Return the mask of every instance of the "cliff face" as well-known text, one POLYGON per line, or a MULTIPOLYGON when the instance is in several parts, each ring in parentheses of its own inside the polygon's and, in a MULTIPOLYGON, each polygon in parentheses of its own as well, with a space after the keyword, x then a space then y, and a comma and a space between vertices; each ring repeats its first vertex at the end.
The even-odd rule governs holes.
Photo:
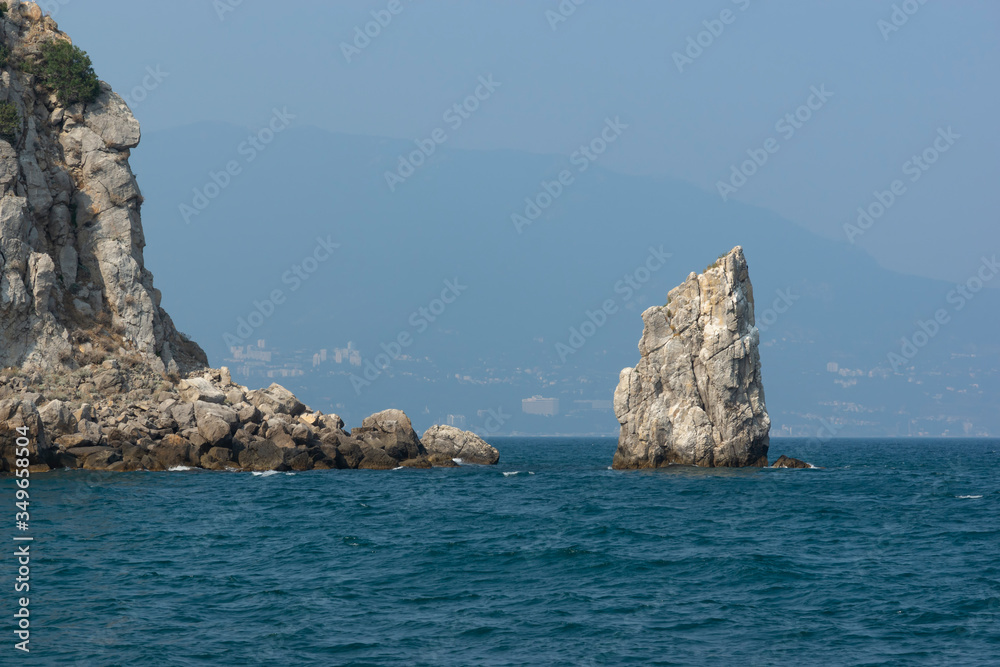
POLYGON ((700 275, 691 273, 684 283, 670 291, 667 305, 649 308, 643 313, 644 331, 639 346, 641 357, 637 367, 623 369, 614 397, 614 408, 621 426, 619 444, 612 463, 615 468, 653 468, 673 464, 708 466, 767 466, 770 422, 765 405, 758 348, 759 336, 754 319, 753 291, 741 246, 735 248, 700 275))
POLYGON ((20 128, 0 141, 0 367, 19 367, 46 372, 78 367, 107 356, 127 356, 140 359, 154 372, 176 371, 208 365, 203 350, 176 330, 170 318, 160 307, 160 295, 143 260, 144 237, 140 216, 142 197, 128 163, 130 151, 140 140, 139 124, 121 98, 102 81, 95 101, 65 105, 29 71, 39 60, 42 45, 53 40, 70 41, 34 3, 7 0, 8 10, 0 21, 0 37, 10 54, 6 66, 0 69, 0 103, 10 103, 19 113, 20 128))

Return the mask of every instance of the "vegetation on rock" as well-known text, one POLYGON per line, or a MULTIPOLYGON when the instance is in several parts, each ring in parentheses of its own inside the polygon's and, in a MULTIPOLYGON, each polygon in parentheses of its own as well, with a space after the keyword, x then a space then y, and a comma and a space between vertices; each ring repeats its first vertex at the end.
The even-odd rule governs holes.
POLYGON ((21 128, 21 118, 17 108, 13 103, 8 102, 0 103, 0 137, 12 143, 17 137, 21 128))
POLYGON ((41 47, 41 61, 34 69, 44 86, 55 92, 60 104, 64 106, 78 102, 88 103, 96 98, 100 90, 97 76, 87 53, 76 46, 64 41, 50 41, 41 47))

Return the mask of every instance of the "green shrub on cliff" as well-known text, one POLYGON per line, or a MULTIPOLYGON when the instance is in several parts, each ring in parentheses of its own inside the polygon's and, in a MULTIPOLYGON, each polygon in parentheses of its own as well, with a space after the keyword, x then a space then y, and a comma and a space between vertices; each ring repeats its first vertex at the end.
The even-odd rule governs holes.
POLYGON ((37 68, 33 68, 38 75, 43 85, 55 92, 60 103, 65 106, 77 102, 92 102, 100 91, 98 80, 89 57, 85 52, 76 46, 64 41, 51 41, 41 47, 41 60, 37 68))
POLYGON ((3 17, 6 13, 8 9, 8 3, 6 2, 0 2, 0 17, 3 17))
POLYGON ((0 137, 12 143, 16 138, 20 131, 21 127, 21 118, 18 109, 14 104, 8 102, 0 103, 0 137))
POLYGON ((10 50, 6 45, 0 44, 0 67, 6 67, 8 63, 10 54, 10 50))

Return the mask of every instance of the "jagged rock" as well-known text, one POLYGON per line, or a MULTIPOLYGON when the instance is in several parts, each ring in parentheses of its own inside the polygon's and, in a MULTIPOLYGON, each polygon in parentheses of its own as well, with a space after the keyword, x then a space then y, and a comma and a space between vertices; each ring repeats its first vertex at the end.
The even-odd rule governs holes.
POLYGON ((435 425, 426 430, 420 440, 428 453, 445 455, 453 459, 460 459, 464 463, 491 465, 497 463, 499 459, 499 452, 475 434, 452 426, 444 425, 435 425))
POLYGON ((621 427, 613 468, 652 468, 673 464, 708 466, 766 466, 770 424, 765 405, 758 349, 759 336, 754 320, 753 293, 743 249, 738 246, 699 275, 691 273, 684 283, 670 292, 666 306, 651 307, 643 313, 644 331, 639 346, 641 358, 637 367, 623 369, 614 397, 615 412, 621 427))
POLYGON ((181 370, 206 366, 205 352, 178 332, 162 307, 143 257, 144 237, 140 215, 141 196, 128 162, 129 152, 140 140, 139 124, 123 100, 102 81, 97 99, 60 109, 56 97, 42 87, 37 77, 23 71, 23 63, 35 60, 44 42, 70 40, 36 4, 11 1, 2 25, 5 46, 14 54, 4 69, 3 97, 14 105, 23 121, 23 134, 13 143, 0 139, 0 276, 5 297, 0 302, 0 367, 22 367, 54 373, 84 365, 96 346, 116 351, 115 356, 134 355, 154 371, 181 370))
POLYGON ((791 468, 804 469, 813 468, 812 465, 804 461, 783 455, 781 455, 771 467, 774 468, 791 468))

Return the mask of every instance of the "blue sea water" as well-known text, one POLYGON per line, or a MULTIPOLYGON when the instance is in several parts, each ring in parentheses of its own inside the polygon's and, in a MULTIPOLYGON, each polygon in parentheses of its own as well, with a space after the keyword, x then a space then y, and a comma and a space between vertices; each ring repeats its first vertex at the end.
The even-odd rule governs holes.
MULTIPOLYGON (((1000 440, 773 440, 770 454, 804 457, 822 470, 676 469, 612 472, 613 439, 496 439, 502 457, 499 466, 450 469, 249 474, 212 472, 126 473, 63 471, 32 477, 32 653, 15 656, 11 631, 0 651, 2 664, 87 665, 1000 665, 1000 440)), ((2 564, 3 580, 12 582, 15 567, 9 557, 2 564)), ((5 583, 8 627, 16 597, 5 583)), ((13 482, 2 482, 13 504, 13 482)))

